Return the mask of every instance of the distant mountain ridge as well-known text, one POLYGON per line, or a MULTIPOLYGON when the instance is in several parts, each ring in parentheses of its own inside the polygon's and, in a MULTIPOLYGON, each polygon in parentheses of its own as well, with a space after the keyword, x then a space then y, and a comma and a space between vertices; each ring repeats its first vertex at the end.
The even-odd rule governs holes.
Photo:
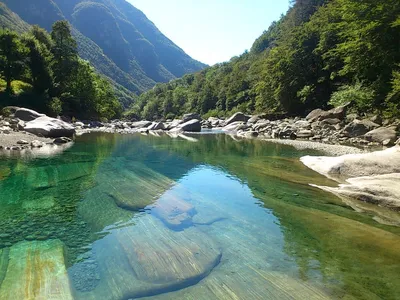
POLYGON ((30 1, 22 0, 1 0, 0 5, 0 26, 8 27, 19 32, 25 31, 29 25, 37 24, 50 31, 52 25, 55 21, 65 19, 69 21, 73 28, 73 33, 78 43, 79 53, 81 57, 90 61, 98 71, 111 79, 122 95, 127 95, 131 92, 138 94, 151 88, 158 82, 167 82, 188 73, 192 73, 204 69, 206 65, 193 59, 157 29, 155 25, 139 10, 124 0, 34 0, 30 1))

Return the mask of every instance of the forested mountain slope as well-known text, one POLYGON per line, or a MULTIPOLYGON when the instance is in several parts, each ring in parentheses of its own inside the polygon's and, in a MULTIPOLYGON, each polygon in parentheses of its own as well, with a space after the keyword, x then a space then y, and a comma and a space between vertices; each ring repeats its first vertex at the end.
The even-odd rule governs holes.
POLYGON ((336 105, 351 101, 355 109, 362 113, 377 111, 387 115, 400 115, 400 0, 295 0, 287 13, 278 21, 273 23, 267 31, 256 40, 250 51, 225 63, 214 66, 166 84, 160 84, 150 91, 141 95, 129 112, 132 116, 151 119, 165 117, 170 118, 189 112, 197 112, 207 116, 217 115, 222 116, 238 111, 250 113, 278 113, 296 115, 303 115, 312 109, 336 105))
POLYGON ((50 31, 53 23, 58 20, 67 19, 72 25, 72 32, 78 43, 78 49, 81 57, 90 61, 97 70, 111 79, 119 92, 129 98, 129 92, 140 93, 151 88, 158 82, 167 82, 188 73, 195 72, 203 69, 205 65, 193 59, 160 32, 152 22, 140 11, 124 0, 37 0, 28 2, 24 0, 1 0, 0 5, 0 25, 18 31, 25 30, 17 21, 10 21, 10 15, 14 19, 19 18, 32 25, 36 24, 50 31))

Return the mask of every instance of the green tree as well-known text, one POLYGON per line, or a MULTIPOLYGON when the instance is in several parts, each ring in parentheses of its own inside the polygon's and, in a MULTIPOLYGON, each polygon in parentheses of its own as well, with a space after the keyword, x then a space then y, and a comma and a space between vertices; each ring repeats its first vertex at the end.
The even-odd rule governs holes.
POLYGON ((27 50, 21 42, 16 32, 14 32, 7 30, 0 30, 0 71, 1 75, 5 78, 6 84, 6 92, 10 94, 12 91, 11 82, 16 79, 19 79, 23 73, 25 69, 26 54, 27 50))
POLYGON ((52 51, 53 57, 52 67, 54 75, 55 82, 58 86, 60 93, 62 93, 66 91, 71 78, 76 72, 78 68, 78 59, 77 44, 71 34, 71 29, 69 23, 66 21, 58 21, 52 26, 51 36, 53 44, 51 51, 52 51))
POLYGON ((46 46, 47 45, 40 43, 33 34, 23 37, 22 41, 28 50, 28 58, 27 65, 29 69, 30 73, 30 80, 33 87, 34 92, 38 94, 42 94, 51 89, 53 85, 53 74, 50 65, 52 56, 49 50, 46 46))

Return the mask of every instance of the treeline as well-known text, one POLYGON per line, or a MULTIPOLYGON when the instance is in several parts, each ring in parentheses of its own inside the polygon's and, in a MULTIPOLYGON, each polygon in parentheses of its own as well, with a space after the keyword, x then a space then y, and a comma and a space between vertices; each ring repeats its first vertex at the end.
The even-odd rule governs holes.
POLYGON ((128 115, 138 118, 154 119, 159 118, 172 118, 188 112, 197 112, 205 116, 223 116, 238 111, 253 113, 269 112, 302 115, 315 108, 325 108, 351 101, 359 113, 377 112, 391 116, 400 114, 400 0, 295 0, 285 16, 273 24, 254 44, 251 50, 238 57, 232 58, 230 62, 219 64, 198 73, 189 75, 166 84, 159 84, 149 92, 142 94, 137 102, 129 110, 128 115))
POLYGON ((116 97, 113 88, 107 80, 96 73, 93 67, 86 61, 80 58, 77 51, 77 44, 71 34, 71 29, 68 21, 57 21, 53 26, 50 34, 38 26, 33 26, 28 33, 20 35, 16 32, 5 29, 0 30, 0 87, 3 82, 3 89, 0 93, 0 107, 11 105, 28 107, 54 116, 61 115, 85 119, 110 119, 121 115, 121 106, 116 97))

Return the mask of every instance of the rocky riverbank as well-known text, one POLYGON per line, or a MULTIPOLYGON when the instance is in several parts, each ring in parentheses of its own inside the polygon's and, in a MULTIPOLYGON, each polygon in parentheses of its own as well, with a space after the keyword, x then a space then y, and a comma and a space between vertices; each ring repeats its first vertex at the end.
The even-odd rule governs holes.
POLYGON ((71 144, 73 135, 75 134, 75 129, 73 125, 58 119, 52 118, 28 109, 16 107, 7 107, 0 116, 0 154, 8 156, 15 152, 26 152, 32 154, 40 154, 49 155, 53 153, 57 153, 71 144))
POLYGON ((292 140, 313 141, 328 144, 338 144, 364 146, 392 146, 400 143, 400 120, 386 121, 377 116, 369 118, 362 118, 354 114, 347 114, 347 107, 343 106, 327 111, 319 109, 312 111, 305 119, 301 117, 280 119, 266 115, 249 116, 239 112, 227 119, 209 118, 205 121, 197 114, 185 114, 182 119, 168 120, 161 122, 153 122, 145 120, 132 122, 116 120, 110 123, 89 122, 85 123, 79 122, 75 123, 76 130, 81 133, 93 130, 104 132, 131 133, 148 133, 154 131, 162 131, 171 133, 194 132, 199 132, 205 129, 210 130, 220 130, 240 137, 285 140, 292 140))
POLYGON ((258 138, 288 143, 295 140, 305 142, 316 142, 324 144, 377 147, 382 146, 389 147, 400 143, 400 120, 388 121, 376 116, 365 118, 352 114, 347 114, 347 105, 327 111, 316 109, 304 118, 297 117, 293 118, 278 119, 274 116, 268 115, 258 115, 250 116, 239 112, 227 119, 222 119, 211 117, 205 120, 195 113, 185 115, 180 119, 160 121, 150 121, 146 120, 138 121, 116 120, 109 122, 87 121, 70 123, 59 119, 52 118, 28 109, 15 107, 10 107, 6 109, 9 113, 8 117, 0 116, 0 147, 9 150, 19 150, 29 148, 41 147, 45 144, 62 144, 70 142, 72 136, 94 131, 125 134, 140 133, 155 133, 164 132, 174 135, 178 135, 187 132, 200 132, 206 130, 217 130, 236 136, 246 138, 258 138))

